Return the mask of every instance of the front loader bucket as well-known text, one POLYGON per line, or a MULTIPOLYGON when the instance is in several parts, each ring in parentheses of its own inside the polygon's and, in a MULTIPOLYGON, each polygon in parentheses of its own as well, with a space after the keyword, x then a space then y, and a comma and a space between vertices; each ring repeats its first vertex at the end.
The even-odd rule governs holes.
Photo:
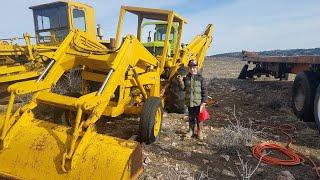
POLYGON ((22 179, 133 179, 137 178, 142 171, 142 152, 140 144, 134 141, 126 140, 121 139, 92 132, 88 141, 84 144, 82 153, 77 155, 78 159, 73 169, 66 173, 62 171, 61 167, 62 157, 66 149, 66 143, 71 137, 71 128, 55 124, 45 121, 33 119, 14 125, 7 135, 10 139, 7 147, 0 151, 0 172, 1 176, 22 179))

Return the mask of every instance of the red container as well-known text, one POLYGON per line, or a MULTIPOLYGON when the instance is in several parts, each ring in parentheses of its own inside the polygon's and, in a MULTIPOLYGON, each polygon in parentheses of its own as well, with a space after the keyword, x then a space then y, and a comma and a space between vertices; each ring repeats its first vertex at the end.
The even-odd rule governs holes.
POLYGON ((210 117, 210 116, 206 108, 201 109, 203 110, 198 114, 198 120, 199 122, 203 122, 209 119, 210 117))

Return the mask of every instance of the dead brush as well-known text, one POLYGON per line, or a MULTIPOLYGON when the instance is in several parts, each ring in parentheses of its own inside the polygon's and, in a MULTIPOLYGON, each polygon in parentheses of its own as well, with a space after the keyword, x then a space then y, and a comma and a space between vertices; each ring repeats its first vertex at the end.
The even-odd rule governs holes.
POLYGON ((181 180, 185 179, 190 180, 202 180, 207 179, 205 180, 215 179, 209 175, 213 172, 209 171, 212 169, 209 167, 208 166, 206 171, 200 171, 192 172, 189 170, 185 168, 183 168, 177 164, 174 168, 174 166, 167 166, 167 172, 165 176, 166 177, 155 178, 158 179, 166 179, 181 180))
POLYGON ((52 91, 56 93, 62 94, 77 93, 81 93, 82 88, 81 87, 82 82, 81 71, 83 69, 79 68, 75 68, 64 74, 54 87, 52 91))
MULTIPOLYGON (((76 95, 80 94, 82 89, 81 87, 82 81, 81 72, 82 68, 74 68, 63 75, 59 80, 56 85, 52 88, 52 92, 59 94, 73 96, 71 95, 76 95)), ((35 110, 36 117, 40 119, 52 120, 58 120, 62 118, 60 117, 56 117, 58 113, 59 112, 63 112, 63 109, 43 104, 39 104, 35 110)))
POLYGON ((213 140, 215 145, 220 149, 224 151, 233 152, 237 151, 238 150, 243 150, 247 147, 252 145, 257 139, 257 135, 261 133, 260 131, 256 131, 256 130, 252 128, 252 122, 250 122, 249 126, 245 126, 244 123, 241 123, 239 118, 236 117, 235 108, 234 109, 234 116, 235 122, 229 121, 231 123, 226 127, 221 128, 219 132, 214 136, 213 140))
POLYGON ((263 154, 260 158, 258 162, 255 167, 250 165, 248 160, 245 162, 242 157, 238 150, 237 152, 236 150, 238 158, 240 162, 240 168, 236 167, 240 177, 242 177, 238 179, 247 180, 249 180, 255 173, 259 167, 261 163, 263 157, 268 155, 271 152, 263 154))

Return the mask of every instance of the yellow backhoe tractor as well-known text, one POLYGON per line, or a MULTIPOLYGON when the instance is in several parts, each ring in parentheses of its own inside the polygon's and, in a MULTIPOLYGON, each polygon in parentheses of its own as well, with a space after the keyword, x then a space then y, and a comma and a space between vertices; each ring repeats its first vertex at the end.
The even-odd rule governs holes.
POLYGON ((87 5, 81 3, 68 1, 60 1, 52 3, 30 7, 33 11, 35 31, 35 37, 31 37, 32 36, 26 32, 22 38, 0 39, 0 83, 12 82, 27 79, 34 78, 40 75, 49 59, 57 49, 61 43, 71 30, 78 29, 87 32, 90 37, 97 37, 97 33, 94 15, 94 9, 87 5), (13 40, 24 39, 26 45, 17 45, 13 40), (35 39, 36 44, 31 43, 33 38, 35 39))
POLYGON ((138 132, 140 141, 148 144, 153 142, 158 138, 161 128, 163 109, 163 101, 161 97, 161 90, 167 87, 179 67, 186 65, 189 58, 197 58, 202 62, 206 51, 211 42, 213 29, 212 25, 208 25, 204 33, 198 36, 185 48, 181 48, 181 39, 183 27, 186 20, 173 11, 145 8, 121 6, 116 37, 114 43, 101 43, 95 37, 80 29, 71 30, 53 54, 48 57, 50 61, 38 79, 15 83, 9 87, 10 97, 6 114, 0 120, 0 175, 9 177, 27 179, 136 179, 143 170, 142 163, 142 152, 140 142, 128 139, 122 139, 106 134, 97 133, 96 127, 97 121, 126 114, 140 116, 138 132), (164 21, 167 25, 162 53, 158 55, 152 54, 141 42, 141 28, 144 20, 153 21, 164 21), (53 88, 65 73, 75 68, 81 70, 82 84, 82 90, 80 95, 74 96, 54 92, 53 88), (56 118, 64 118, 69 122, 70 126, 60 123, 60 119, 41 118, 37 109, 44 105, 50 107, 57 107, 65 110, 65 116, 56 118), (137 35, 127 35, 121 38, 123 22, 126 13, 137 15, 138 23, 137 35), (14 112, 12 110, 17 95, 33 94, 31 101, 14 112), (170 33, 174 24, 178 25, 178 36, 173 54, 169 57, 168 48, 170 41, 170 33), (161 80, 160 76, 165 73, 165 68, 169 68, 169 75, 166 80, 161 80))

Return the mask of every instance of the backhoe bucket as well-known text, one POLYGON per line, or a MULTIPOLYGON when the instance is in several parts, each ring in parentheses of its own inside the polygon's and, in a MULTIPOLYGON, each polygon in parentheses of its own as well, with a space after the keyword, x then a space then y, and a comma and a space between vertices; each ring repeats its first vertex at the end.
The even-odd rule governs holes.
POLYGON ((75 152, 74 156, 78 156, 73 168, 67 172, 63 172, 61 166, 64 152, 66 151, 66 143, 70 142, 71 134, 71 129, 64 126, 55 124, 41 120, 33 119, 31 120, 20 120, 12 128, 7 135, 10 139, 6 147, 0 151, 0 176, 22 179, 113 179, 136 179, 143 170, 142 165, 142 152, 140 144, 134 141, 125 140, 92 132, 86 140, 79 144, 78 150, 81 144, 82 153, 75 152))

